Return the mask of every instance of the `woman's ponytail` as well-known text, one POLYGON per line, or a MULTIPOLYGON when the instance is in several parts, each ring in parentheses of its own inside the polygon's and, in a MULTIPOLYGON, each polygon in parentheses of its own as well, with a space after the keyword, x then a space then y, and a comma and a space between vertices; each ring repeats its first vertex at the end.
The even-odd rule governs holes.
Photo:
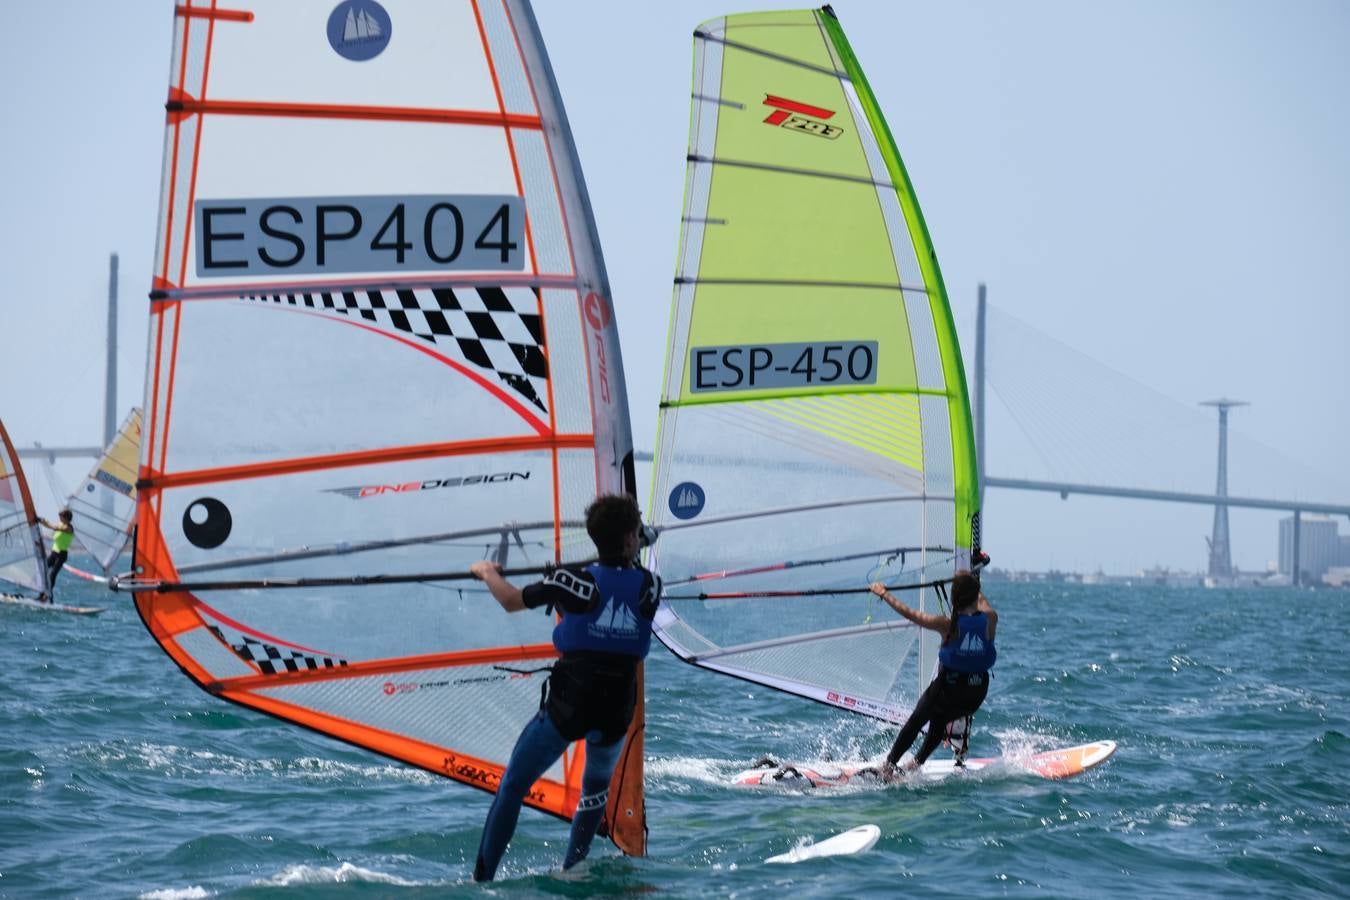
POLYGON ((962 570, 956 573, 951 583, 950 599, 952 608, 949 627, 944 637, 943 643, 949 643, 959 634, 958 618, 958 611, 977 605, 980 592, 980 583, 977 577, 972 574, 967 570, 962 570))

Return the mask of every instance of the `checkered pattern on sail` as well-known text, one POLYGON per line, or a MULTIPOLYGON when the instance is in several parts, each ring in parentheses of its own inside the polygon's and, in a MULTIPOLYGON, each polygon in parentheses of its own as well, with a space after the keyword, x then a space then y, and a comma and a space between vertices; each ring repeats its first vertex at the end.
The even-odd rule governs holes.
POLYGON ((241 643, 235 643, 227 639, 219 627, 211 626, 211 630, 243 659, 256 665, 265 674, 277 674, 282 671, 291 672, 343 667, 348 666, 348 661, 344 659, 318 655, 308 652, 284 648, 240 634, 241 643))
POLYGON ((533 288, 478 287, 375 290, 246 296, 246 300, 258 300, 350 316, 357 316, 378 326, 416 336, 442 349, 451 348, 456 356, 477 367, 488 371, 546 415, 548 369, 537 293, 533 288))

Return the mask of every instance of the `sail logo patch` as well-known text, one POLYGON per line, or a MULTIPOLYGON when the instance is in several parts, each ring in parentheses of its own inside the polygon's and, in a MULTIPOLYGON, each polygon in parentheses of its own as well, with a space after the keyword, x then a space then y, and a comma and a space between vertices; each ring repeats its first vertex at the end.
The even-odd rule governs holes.
POLYGON ((489 484, 529 479, 531 473, 510 471, 483 475, 461 476, 393 484, 383 484, 326 489, 322 492, 337 494, 355 500, 386 494, 416 493, 423 491, 481 484, 489 484))
POLYGON ((396 694, 404 694, 424 690, 498 682, 512 680, 522 677, 530 677, 530 673, 504 673, 497 674, 474 676, 434 681, 416 682, 399 682, 387 681, 383 683, 381 690, 385 696, 392 696, 396 694))
POLYGON ((388 45, 392 30, 392 21, 387 11, 375 0, 346 0, 332 10, 327 23, 327 36, 330 44, 339 55, 351 61, 367 61, 379 55, 388 45))
POLYGON ((593 329, 600 331, 607 327, 612 319, 609 308, 602 297, 594 292, 590 292, 586 297, 583 304, 585 317, 593 329))
POLYGON ((612 397, 603 331, 608 327, 612 320, 612 313, 604 298, 596 292, 589 292, 583 303, 584 316, 594 332, 594 343, 596 350, 596 369, 601 401, 606 404, 611 403, 612 397))
POLYGON ((863 712, 870 715, 893 716, 895 711, 888 707, 862 698, 858 698, 833 691, 827 691, 826 696, 827 702, 846 708, 863 712))
POLYGON ((196 500, 185 509, 182 519, 182 529, 185 537, 196 547, 207 550, 216 548, 227 540, 232 529, 232 516, 227 506, 218 499, 211 497, 204 497, 196 500))
POLYGON ((668 504, 671 513, 678 519, 687 520, 696 517, 704 508, 706 501, 706 495, 700 486, 692 482, 684 482, 677 485, 672 491, 669 497, 668 504))
POLYGON ((835 111, 780 97, 768 93, 762 104, 775 108, 762 122, 769 125, 833 140, 838 138, 845 130, 841 127, 824 122, 836 115, 835 111))

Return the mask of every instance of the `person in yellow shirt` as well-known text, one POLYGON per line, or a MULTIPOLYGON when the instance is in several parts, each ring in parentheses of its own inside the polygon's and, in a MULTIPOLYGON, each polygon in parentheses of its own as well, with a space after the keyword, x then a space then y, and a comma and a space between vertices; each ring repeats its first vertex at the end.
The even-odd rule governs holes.
POLYGON ((55 525, 44 519, 38 519, 42 525, 53 531, 52 548, 46 559, 48 574, 47 582, 50 594, 45 594, 40 598, 50 603, 54 603, 54 588, 57 575, 66 562, 75 534, 72 522, 74 514, 68 507, 59 512, 59 524, 55 525))

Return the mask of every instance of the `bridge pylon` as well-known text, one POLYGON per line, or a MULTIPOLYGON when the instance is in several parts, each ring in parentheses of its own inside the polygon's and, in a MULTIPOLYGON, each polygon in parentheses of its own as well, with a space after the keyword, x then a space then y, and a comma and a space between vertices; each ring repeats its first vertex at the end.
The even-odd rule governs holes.
MULTIPOLYGON (((1208 573, 1210 577, 1224 578, 1231 577, 1233 570, 1230 551, 1228 506, 1221 502, 1215 505, 1212 535, 1209 540, 1209 554, 1208 573)), ((1228 410, 1235 407, 1250 405, 1246 402, 1222 398, 1203 402, 1199 405, 1217 407, 1219 415, 1219 431, 1216 497, 1227 498, 1227 434, 1228 410)))

